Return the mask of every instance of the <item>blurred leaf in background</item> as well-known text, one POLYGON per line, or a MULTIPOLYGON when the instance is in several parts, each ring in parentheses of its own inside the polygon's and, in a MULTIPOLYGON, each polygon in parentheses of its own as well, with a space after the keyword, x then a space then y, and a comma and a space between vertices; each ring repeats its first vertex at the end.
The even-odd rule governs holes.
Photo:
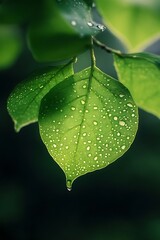
POLYGON ((0 28, 0 70, 11 66, 16 61, 19 56, 21 52, 22 48, 21 36, 19 30, 16 26, 8 25, 2 25, 1 23, 0 28))
POLYGON ((160 56, 152 54, 146 53, 138 53, 136 54, 125 54, 120 56, 116 55, 114 57, 115 61, 115 65, 119 79, 130 91, 137 105, 146 111, 150 112, 151 113, 160 118, 160 56))
POLYGON ((140 49, 144 48, 148 45, 155 40, 159 38, 160 40, 160 1, 158 0, 102 0, 95 0, 97 7, 103 18, 103 20, 107 27, 122 41, 130 52, 138 51, 140 49))

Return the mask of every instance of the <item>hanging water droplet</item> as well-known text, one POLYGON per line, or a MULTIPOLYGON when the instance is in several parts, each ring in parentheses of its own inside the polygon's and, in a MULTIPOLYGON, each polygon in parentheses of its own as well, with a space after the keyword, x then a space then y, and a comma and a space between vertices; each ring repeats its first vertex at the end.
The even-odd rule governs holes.
POLYGON ((72 189, 72 181, 71 180, 67 180, 66 184, 68 192, 69 191, 73 190, 72 189))

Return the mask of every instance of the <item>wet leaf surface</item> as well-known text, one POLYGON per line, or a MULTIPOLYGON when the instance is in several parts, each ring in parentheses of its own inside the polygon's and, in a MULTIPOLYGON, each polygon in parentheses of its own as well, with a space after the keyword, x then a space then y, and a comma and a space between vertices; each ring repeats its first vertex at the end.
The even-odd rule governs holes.
POLYGON ((39 120, 39 125, 41 137, 49 152, 53 158, 65 172, 67 184, 67 188, 70 189, 74 180, 80 176, 85 174, 105 167, 114 161, 126 152, 134 140, 137 129, 138 121, 138 116, 137 109, 128 90, 120 83, 114 79, 108 76, 96 68, 93 69, 89 68, 78 73, 59 84, 54 88, 43 98, 40 109, 39 120))
POLYGON ((40 103, 42 99, 50 90, 52 88, 57 84, 62 81, 69 76, 73 74, 72 66, 73 65, 69 63, 69 64, 61 66, 55 67, 49 67, 36 72, 29 77, 18 85, 16 87, 11 94, 8 100, 8 104, 7 105, 9 113, 11 116, 15 124, 15 129, 18 131, 24 126, 37 121, 40 104, 40 103))
POLYGON ((128 88, 132 95, 137 105, 144 110, 153 114, 158 117, 160 117, 160 57, 157 55, 146 53, 138 53, 136 54, 124 54, 121 56, 115 55, 114 60, 115 58, 115 65, 118 75, 120 81, 128 88))

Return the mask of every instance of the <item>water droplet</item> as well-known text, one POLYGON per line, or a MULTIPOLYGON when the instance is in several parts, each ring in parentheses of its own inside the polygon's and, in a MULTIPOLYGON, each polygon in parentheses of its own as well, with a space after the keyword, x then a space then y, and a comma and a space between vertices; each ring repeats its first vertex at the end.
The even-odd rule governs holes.
POLYGON ((88 146, 87 149, 88 152, 90 150, 90 146, 88 146))
POLYGON ((96 126, 98 124, 97 121, 95 121, 92 123, 96 126))
POLYGON ((119 125, 121 126, 125 126, 125 122, 123 121, 119 121, 119 125))
POLYGON ((83 100, 81 100, 81 104, 84 105, 85 103, 85 101, 83 100))
POLYGON ((76 108, 75 107, 71 107, 71 109, 73 112, 76 108))
POLYGON ((123 98, 125 96, 122 94, 120 94, 119 97, 123 98))
POLYGON ((124 144, 121 148, 124 150, 126 147, 124 144))
POLYGON ((117 118, 115 115, 114 120, 118 120, 118 116, 117 118))
POLYGON ((87 25, 91 27, 94 25, 90 22, 87 22, 87 25))
POLYGON ((102 31, 104 31, 106 29, 104 25, 100 24, 98 24, 97 27, 102 31))
POLYGON ((53 147, 56 148, 57 147, 56 144, 53 144, 53 147))
POLYGON ((132 107, 134 106, 130 103, 128 103, 127 105, 128 107, 132 107))
POLYGON ((71 180, 67 180, 66 182, 67 190, 70 191, 72 190, 72 181, 71 180))
POLYGON ((72 20, 71 22, 72 26, 76 26, 77 25, 76 21, 72 20))

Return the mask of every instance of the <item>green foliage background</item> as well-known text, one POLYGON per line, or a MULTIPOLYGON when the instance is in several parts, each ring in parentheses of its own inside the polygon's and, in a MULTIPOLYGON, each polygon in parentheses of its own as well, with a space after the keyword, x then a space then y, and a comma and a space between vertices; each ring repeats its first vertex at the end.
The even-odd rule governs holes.
MULTIPOLYGON (((140 111, 140 125, 136 139, 131 148, 123 157, 103 170, 92 173, 86 175, 75 183, 74 189, 70 194, 65 188, 64 183, 65 179, 62 171, 47 153, 45 148, 39 137, 38 128, 36 124, 22 130, 19 134, 15 134, 12 122, 6 110, 6 103, 8 96, 16 84, 26 77, 32 70, 45 64, 39 64, 34 61, 30 53, 24 45, 24 49, 16 63, 8 70, 4 70, 0 72, 1 89, 0 98, 1 113, 0 122, 0 146, 1 153, 0 164, 0 239, 13 240, 44 240, 58 239, 97 240, 105 239, 118 240, 160 240, 160 193, 159 189, 160 181, 160 150, 159 146, 160 132, 159 119, 145 112, 140 111)), ((96 48, 97 63, 100 68, 110 75, 115 76, 112 64, 112 58, 101 50, 96 48)), ((122 47, 110 33, 106 32, 102 39, 102 34, 98 37, 111 44, 117 49, 122 49, 122 47)), ((79 62, 76 67, 79 70, 88 66, 89 57, 87 53, 80 55, 79 62)), ((160 54, 159 42, 150 48, 151 51, 160 54)))
MULTIPOLYGON (((140 125, 137 137, 130 150, 120 159, 103 170, 86 175, 75 183, 74 190, 70 193, 65 189, 64 182, 64 176, 61 170, 48 154, 39 137, 37 125, 33 125, 23 130, 17 135, 14 131, 12 122, 6 111, 6 100, 10 92, 16 84, 22 80, 37 65, 33 61, 28 50, 21 55, 17 63, 9 71, 2 71, 0 75, 1 83, 1 108, 0 129, 1 163, 0 176, 1 180, 0 193, 0 233, 1 239, 11 240, 15 239, 22 240, 35 239, 39 240, 48 239, 75 239, 79 240, 84 239, 99 240, 103 239, 124 240, 138 239, 159 240, 160 236, 160 193, 159 189, 160 181, 160 163, 159 159, 160 153, 159 144, 160 132, 159 119, 140 110, 140 125)), ((102 58, 102 50, 97 50, 98 65, 107 70, 107 73, 113 73, 112 67, 109 63, 111 59, 102 58)), ((80 61, 82 66, 87 56, 82 54, 80 61)), ((158 53, 158 47, 154 50, 158 53)), ((115 40, 110 38, 111 43, 115 40)))

